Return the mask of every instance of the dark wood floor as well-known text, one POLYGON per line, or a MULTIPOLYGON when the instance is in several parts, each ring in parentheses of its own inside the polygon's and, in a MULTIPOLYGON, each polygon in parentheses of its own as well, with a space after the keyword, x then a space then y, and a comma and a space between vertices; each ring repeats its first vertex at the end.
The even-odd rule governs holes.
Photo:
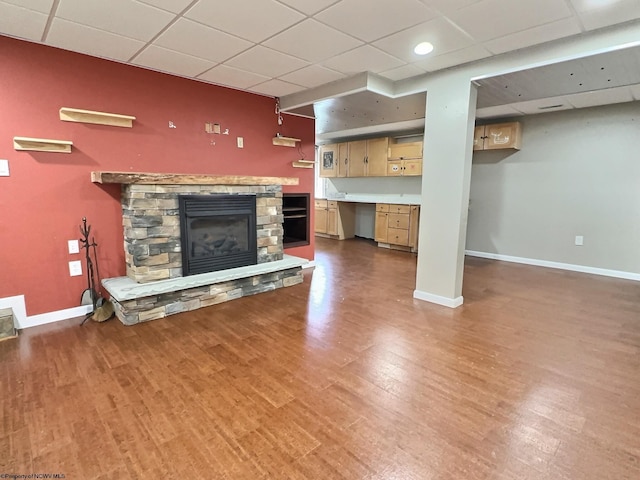
POLYGON ((415 256, 381 249, 363 240, 337 241, 318 239, 317 266, 303 284, 131 327, 114 320, 102 324, 67 321, 24 331, 18 339, 0 342, 0 473, 63 473, 69 479, 180 478, 243 479, 484 479, 615 480, 640 478, 640 283, 478 259, 467 259, 463 307, 453 310, 413 300, 415 256))

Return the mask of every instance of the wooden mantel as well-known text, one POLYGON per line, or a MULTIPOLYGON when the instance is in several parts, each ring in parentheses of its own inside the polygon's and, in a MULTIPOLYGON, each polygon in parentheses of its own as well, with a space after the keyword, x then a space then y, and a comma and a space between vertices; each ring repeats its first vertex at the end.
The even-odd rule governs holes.
POLYGON ((185 174, 161 173, 123 172, 94 171, 90 173, 92 182, 103 184, 109 183, 126 184, 146 184, 169 185, 299 185, 299 178, 291 177, 272 177, 250 176, 223 175, 185 174))

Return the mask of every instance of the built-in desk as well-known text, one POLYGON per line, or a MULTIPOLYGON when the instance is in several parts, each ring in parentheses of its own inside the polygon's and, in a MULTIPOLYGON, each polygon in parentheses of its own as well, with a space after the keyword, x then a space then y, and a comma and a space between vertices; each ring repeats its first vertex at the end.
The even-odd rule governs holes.
POLYGON ((343 194, 315 200, 315 235, 340 240, 359 236, 376 240, 381 247, 394 248, 410 251, 415 251, 417 247, 417 236, 420 195, 406 194, 343 194))

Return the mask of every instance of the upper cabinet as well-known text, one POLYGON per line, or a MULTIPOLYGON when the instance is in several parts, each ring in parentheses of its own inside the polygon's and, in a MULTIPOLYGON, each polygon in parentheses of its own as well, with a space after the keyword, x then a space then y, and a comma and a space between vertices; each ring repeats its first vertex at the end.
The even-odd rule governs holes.
POLYGON ((394 143, 394 140, 387 137, 376 138, 324 145, 320 147, 320 177, 371 177, 394 176, 420 176, 422 172, 423 141, 416 142, 394 143))
POLYGON ((519 150, 521 147, 521 142, 522 138, 521 129, 521 124, 518 122, 511 122, 507 123, 493 124, 476 127, 474 131, 474 140, 473 151, 482 150, 512 149, 519 150))
POLYGON ((396 143, 390 144, 388 154, 388 159, 391 160, 422 159, 423 153, 423 142, 411 142, 407 143, 396 143))
POLYGON ((348 142, 348 177, 379 176, 386 176, 387 166, 387 154, 389 143, 388 137, 377 138, 348 142))
POLYGON ((320 176, 323 177, 336 177, 338 169, 338 144, 328 144, 320 147, 319 152, 320 176))

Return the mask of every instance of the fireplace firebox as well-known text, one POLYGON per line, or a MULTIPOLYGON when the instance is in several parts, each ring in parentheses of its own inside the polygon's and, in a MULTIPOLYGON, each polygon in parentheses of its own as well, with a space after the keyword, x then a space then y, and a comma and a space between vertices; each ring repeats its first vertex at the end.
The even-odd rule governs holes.
POLYGON ((257 258, 256 195, 234 195, 212 194, 210 195, 179 195, 179 206, 183 276, 205 273, 256 264, 257 258))

